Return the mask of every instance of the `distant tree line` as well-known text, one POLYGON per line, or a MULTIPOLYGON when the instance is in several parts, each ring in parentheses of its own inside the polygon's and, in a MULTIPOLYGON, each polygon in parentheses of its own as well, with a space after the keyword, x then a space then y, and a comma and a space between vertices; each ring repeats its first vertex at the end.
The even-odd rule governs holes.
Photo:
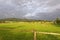
POLYGON ((7 21, 11 21, 14 22, 12 21, 17 22, 51 22, 47 20, 38 20, 30 19, 26 19, 14 18, 6 18, 4 19, 0 19, 0 23, 5 23, 7 21))
MULTIPOLYGON (((53 21, 45 20, 38 20, 30 19, 26 19, 14 18, 6 18, 4 19, 0 19, 0 23, 6 23, 6 21, 18 22, 41 22, 42 23, 51 22, 53 21)), ((58 18, 57 18, 52 22, 55 24, 60 24, 60 19, 58 18)))

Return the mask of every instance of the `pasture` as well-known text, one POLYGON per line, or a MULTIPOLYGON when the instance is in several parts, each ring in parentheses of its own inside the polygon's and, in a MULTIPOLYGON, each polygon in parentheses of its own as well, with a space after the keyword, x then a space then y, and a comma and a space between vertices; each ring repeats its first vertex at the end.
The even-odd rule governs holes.
MULTIPOLYGON (((0 23, 0 40, 34 40, 34 38, 33 31, 40 32, 49 32, 56 33, 60 33, 60 25, 56 25, 51 22, 42 23, 40 22, 11 22, 9 23, 0 23)), ((60 40, 60 35, 55 35, 45 34, 41 34, 37 33, 37 40, 60 40)))

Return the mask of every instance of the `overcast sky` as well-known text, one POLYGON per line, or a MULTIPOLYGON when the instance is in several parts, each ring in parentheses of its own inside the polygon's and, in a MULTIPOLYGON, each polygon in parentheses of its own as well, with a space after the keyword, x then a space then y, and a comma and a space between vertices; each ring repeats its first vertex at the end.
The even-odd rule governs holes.
POLYGON ((10 17, 15 18, 13 17, 18 18, 26 18, 39 19, 48 19, 52 18, 52 19, 56 17, 60 17, 60 0, 0 0, 0 18, 9 18, 10 17))

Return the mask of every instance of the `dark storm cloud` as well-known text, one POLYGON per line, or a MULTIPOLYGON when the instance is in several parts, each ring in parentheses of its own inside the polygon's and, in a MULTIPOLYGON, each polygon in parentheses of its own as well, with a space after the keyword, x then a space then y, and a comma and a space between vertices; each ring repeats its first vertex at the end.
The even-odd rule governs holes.
MULTIPOLYGON (((43 19, 46 19, 46 18, 51 18, 51 16, 52 14, 56 16, 55 14, 60 15, 59 13, 60 13, 60 10, 59 10, 59 12, 57 12, 55 11, 56 9, 60 9, 60 0, 0 0, 0 18, 15 17, 15 18, 33 18, 33 19, 40 19, 43 18, 43 19), (58 13, 58 14, 57 14, 58 13), (48 17, 49 16, 49 17, 48 17)), ((53 19, 54 17, 52 17, 53 19)))

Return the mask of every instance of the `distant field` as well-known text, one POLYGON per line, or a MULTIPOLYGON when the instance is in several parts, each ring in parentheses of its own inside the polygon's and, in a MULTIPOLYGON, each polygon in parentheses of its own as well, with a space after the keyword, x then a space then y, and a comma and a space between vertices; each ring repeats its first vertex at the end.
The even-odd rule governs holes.
MULTIPOLYGON (((11 22, 9 23, 0 23, 0 40, 33 40, 33 35, 32 31, 46 32, 59 33, 60 33, 60 25, 55 25, 51 22, 42 23, 40 22, 13 22, 15 23, 11 22)), ((41 40, 39 39, 44 40, 60 40, 60 36, 52 35, 44 35, 46 34, 43 35, 38 33, 37 36, 37 40, 41 40)))
POLYGON ((3 29, 1 30, 6 29, 14 29, 22 31, 33 31, 33 30, 46 32, 53 32, 60 33, 60 25, 55 25, 51 23, 48 22, 44 23, 34 22, 36 23, 30 22, 32 23, 26 22, 16 22, 14 23, 3 23, 1 24, 0 22, 0 30, 3 29))

